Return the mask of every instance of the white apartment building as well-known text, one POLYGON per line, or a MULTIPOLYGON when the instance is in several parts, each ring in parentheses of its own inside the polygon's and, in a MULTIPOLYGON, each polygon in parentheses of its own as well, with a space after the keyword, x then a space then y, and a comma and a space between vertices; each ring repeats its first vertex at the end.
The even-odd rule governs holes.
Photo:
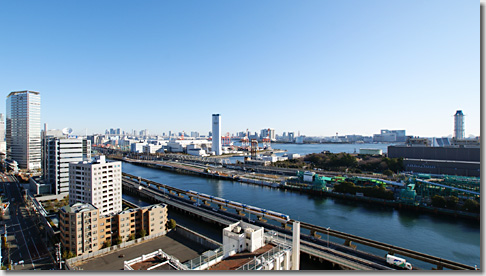
POLYGON ((33 170, 41 168, 41 109, 40 105, 41 101, 39 92, 31 91, 19 91, 12 92, 7 96, 6 129, 6 136, 7 158, 17 161, 19 168, 24 169, 33 170))
POLYGON ((91 141, 84 139, 67 138, 47 136, 43 140, 43 164, 42 168, 43 170, 44 182, 51 185, 51 193, 56 194, 69 193, 69 163, 78 163, 91 158, 91 141))
POLYGON ((90 163, 86 161, 82 162, 69 164, 69 204, 72 205, 76 203, 89 203, 99 209, 101 216, 116 213, 122 211, 122 170, 120 161, 112 162, 106 162, 105 156, 98 156, 94 162, 90 163))

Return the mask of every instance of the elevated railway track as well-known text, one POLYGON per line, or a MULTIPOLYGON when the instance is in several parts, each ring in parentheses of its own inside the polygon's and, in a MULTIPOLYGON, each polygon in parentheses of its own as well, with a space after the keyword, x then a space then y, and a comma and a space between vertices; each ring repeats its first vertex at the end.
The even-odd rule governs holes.
MULTIPOLYGON (((474 270, 474 267, 427 254, 408 249, 377 241, 342 232, 304 222, 300 222, 301 228, 309 230, 312 236, 319 237, 318 233, 320 233, 342 239, 344 240, 346 245, 351 245, 351 242, 367 246, 386 251, 390 254, 398 254, 435 265, 436 265, 436 269, 467 270, 474 270)), ((159 183, 133 175, 125 173, 123 173, 123 178, 125 182, 130 181, 130 185, 137 186, 140 190, 144 187, 151 188, 155 190, 151 191, 156 199, 166 203, 170 196, 166 195, 162 196, 154 192, 156 191, 161 192, 164 194, 166 190, 170 195, 180 198, 185 198, 187 197, 190 202, 194 202, 193 194, 191 195, 194 191, 187 191, 174 187, 159 183)), ((284 222, 283 223, 280 218, 274 220, 281 222, 287 231, 295 220, 289 218, 288 221, 284 222)), ((237 210, 245 207, 232 204, 228 204, 223 207, 231 208, 237 210)), ((272 219, 272 216, 266 216, 267 219, 272 219)), ((220 203, 220 209, 224 210, 221 205, 220 203)), ((262 212, 261 217, 265 214, 262 212)), ((148 188, 144 190, 150 191, 148 188)), ((230 223, 232 221, 226 221, 230 223)))

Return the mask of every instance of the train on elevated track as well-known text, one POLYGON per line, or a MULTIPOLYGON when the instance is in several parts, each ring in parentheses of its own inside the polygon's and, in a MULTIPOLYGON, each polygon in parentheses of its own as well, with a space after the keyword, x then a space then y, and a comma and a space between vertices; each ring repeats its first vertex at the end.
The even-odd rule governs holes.
POLYGON ((219 205, 224 206, 235 209, 242 212, 248 212, 257 216, 258 217, 262 217, 274 220, 282 223, 286 223, 291 219, 288 215, 261 208, 248 205, 233 201, 228 200, 221 198, 205 194, 190 190, 186 190, 186 195, 197 198, 201 200, 205 200, 219 205))

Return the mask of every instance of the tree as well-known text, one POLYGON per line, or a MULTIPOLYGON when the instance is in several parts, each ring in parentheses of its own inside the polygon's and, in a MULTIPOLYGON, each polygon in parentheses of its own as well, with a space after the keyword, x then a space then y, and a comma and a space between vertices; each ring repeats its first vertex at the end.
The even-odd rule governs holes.
POLYGON ((75 257, 75 255, 72 251, 68 251, 67 259, 75 257))
POLYGON ((466 211, 470 212, 479 213, 480 209, 480 204, 476 201, 471 199, 467 199, 464 203, 463 205, 463 209, 466 211))
POLYGON ((388 169, 384 171, 383 170, 383 174, 387 176, 392 176, 393 175, 393 171, 389 169, 388 169))
POLYGON ((122 243, 122 239, 121 236, 118 235, 115 239, 114 242, 115 245, 118 245, 122 243))
POLYGON ((448 198, 447 196, 446 202, 447 208, 454 209, 455 209, 459 200, 456 196, 449 196, 448 198))
POLYGON ((167 223, 167 228, 170 229, 174 229, 176 226, 176 221, 174 219, 170 219, 167 223))
POLYGON ((337 184, 334 185, 334 191, 340 193, 347 193, 354 194, 356 190, 356 187, 354 183, 345 181, 347 182, 344 182, 337 184))
POLYGON ((75 254, 71 251, 67 250, 63 250, 62 254, 62 258, 65 259, 69 259, 75 257, 75 254))
POLYGON ((134 240, 135 238, 135 234, 130 234, 129 239, 128 237, 128 241, 134 240))
POLYGON ((446 201, 444 197, 443 196, 435 195, 432 198, 432 205, 435 207, 444 208, 446 205, 446 201))
POLYGON ((111 241, 110 240, 106 240, 103 244, 102 248, 106 248, 111 247, 111 241))
POLYGON ((141 238, 146 236, 146 233, 145 229, 141 229, 137 234, 138 237, 141 238))

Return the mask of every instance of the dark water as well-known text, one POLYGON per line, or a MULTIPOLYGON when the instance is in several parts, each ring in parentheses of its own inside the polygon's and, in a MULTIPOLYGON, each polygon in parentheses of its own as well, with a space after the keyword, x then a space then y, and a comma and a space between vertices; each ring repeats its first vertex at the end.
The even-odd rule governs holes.
MULTIPOLYGON (((127 163, 123 163, 123 172, 139 176, 185 190, 189 189, 204 193, 287 214, 294 219, 368 238, 444 258, 473 266, 480 265, 480 224, 477 222, 449 217, 435 217, 431 215, 399 211, 386 207, 379 207, 365 204, 344 202, 330 198, 314 197, 304 194, 289 192, 237 182, 211 179, 179 174, 137 166, 127 163)), ((430 265, 414 260, 410 260, 413 264, 426 269, 432 269, 430 265)), ((369 248, 370 252, 380 255, 386 254, 385 252, 369 248)), ((358 245, 358 249, 364 249, 362 245, 358 245)))

